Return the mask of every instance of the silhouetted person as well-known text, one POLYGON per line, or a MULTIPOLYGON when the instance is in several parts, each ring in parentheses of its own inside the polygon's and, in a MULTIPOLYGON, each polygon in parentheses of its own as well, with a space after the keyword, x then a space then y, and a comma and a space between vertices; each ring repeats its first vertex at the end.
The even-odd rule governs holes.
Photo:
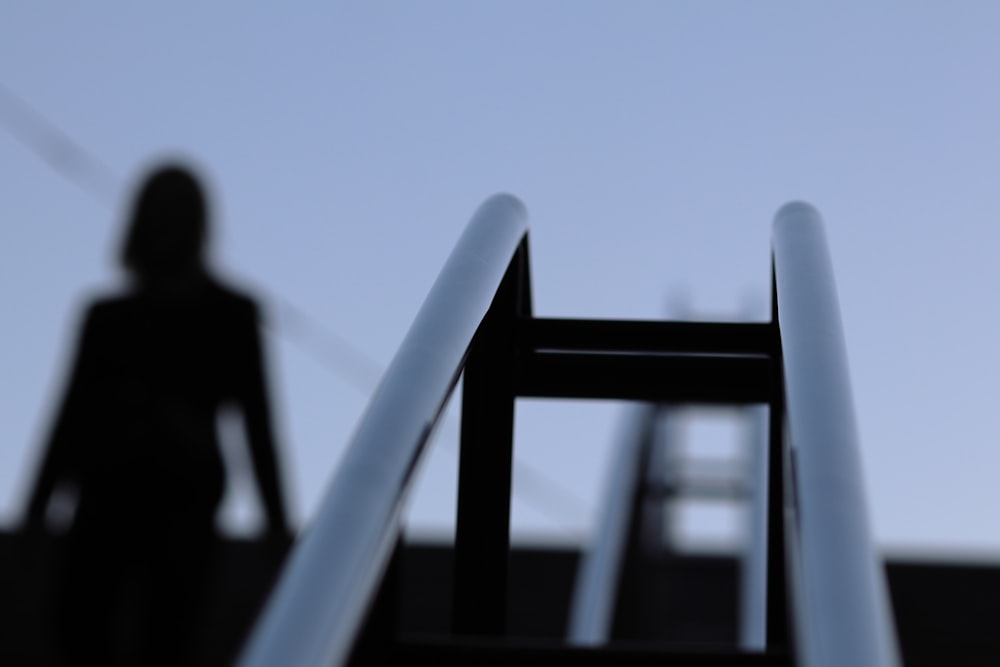
POLYGON ((205 262, 208 210, 201 186, 185 168, 169 166, 153 172, 138 195, 120 259, 133 281, 124 294, 96 301, 88 308, 65 397, 58 413, 28 506, 28 529, 42 528, 50 501, 59 488, 75 488, 78 500, 69 532, 66 560, 57 576, 57 638, 74 664, 186 664, 210 567, 216 514, 225 488, 225 472, 216 431, 219 409, 232 405, 242 413, 255 475, 266 512, 268 536, 284 545, 290 532, 281 489, 263 367, 257 308, 251 299, 223 285, 208 272, 205 262))

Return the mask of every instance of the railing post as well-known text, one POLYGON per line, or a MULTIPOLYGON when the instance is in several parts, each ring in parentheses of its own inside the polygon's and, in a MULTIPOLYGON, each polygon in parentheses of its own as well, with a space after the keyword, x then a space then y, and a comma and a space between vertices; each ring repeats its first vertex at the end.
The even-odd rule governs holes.
POLYGON ((457 515, 454 558, 453 629, 457 634, 502 635, 506 631, 507 562, 510 542, 510 517, 516 360, 515 329, 518 317, 530 313, 527 285, 526 250, 523 246, 512 261, 488 313, 476 334, 464 365, 457 515))
POLYGON ((768 432, 768 416, 763 406, 751 406, 743 409, 743 414, 748 426, 748 439, 751 451, 749 456, 748 479, 750 486, 749 515, 748 522, 750 529, 741 564, 740 591, 740 648, 749 651, 763 651, 767 649, 767 588, 768 502, 769 484, 768 465, 769 461, 768 432))
POLYGON ((785 514, 785 473, 784 469, 785 449, 784 435, 785 415, 785 392, 778 320, 778 306, 774 273, 772 268, 772 325, 775 330, 773 351, 772 399, 769 405, 767 463, 767 520, 766 645, 768 649, 786 648, 788 641, 788 611, 785 514))

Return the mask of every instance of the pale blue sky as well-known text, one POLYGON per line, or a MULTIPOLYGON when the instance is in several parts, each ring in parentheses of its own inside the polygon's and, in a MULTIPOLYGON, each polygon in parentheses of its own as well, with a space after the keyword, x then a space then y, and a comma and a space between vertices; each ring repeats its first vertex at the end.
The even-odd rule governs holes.
MULTIPOLYGON (((217 257, 227 270, 290 300, 381 364, 387 364, 461 230, 480 201, 496 191, 514 192, 530 209, 534 296, 538 315, 658 318, 671 294, 683 290, 695 310, 725 319, 768 297, 770 218, 789 199, 806 199, 824 213, 839 287, 876 535, 885 548, 972 549, 1000 554, 1000 532, 993 517, 1000 506, 1000 314, 994 290, 1000 283, 996 222, 1000 217, 1000 5, 990 1, 837 3, 751 2, 454 1, 450 2, 356 2, 262 5, 10 2, 0 10, 0 82, 37 107, 127 181, 164 152, 193 156, 213 177, 219 226, 217 257)), ((106 205, 59 176, 9 135, 0 132, 1 302, 6 315, 0 357, 0 514, 12 519, 34 446, 42 437, 83 296, 117 279, 109 266, 128 190, 113 189, 106 205)), ((368 398, 283 337, 271 338, 277 401, 300 517, 313 508, 368 398)), ((619 408, 587 405, 527 406, 519 412, 519 456, 586 499, 595 500, 619 408)), ((414 513, 424 525, 447 524, 454 456, 435 451, 414 513)), ((551 520, 520 501, 514 505, 517 526, 554 530, 551 520)), ((563 530, 580 532, 590 516, 581 511, 563 530)))

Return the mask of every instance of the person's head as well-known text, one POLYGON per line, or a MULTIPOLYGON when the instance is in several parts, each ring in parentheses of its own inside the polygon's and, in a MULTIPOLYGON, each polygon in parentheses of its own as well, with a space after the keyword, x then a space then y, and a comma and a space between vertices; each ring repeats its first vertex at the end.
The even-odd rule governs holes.
POLYGON ((153 170, 143 183, 134 204, 120 259, 124 267, 140 280, 154 280, 203 268, 208 229, 208 214, 206 197, 202 187, 190 169, 176 164, 167 164, 153 170))

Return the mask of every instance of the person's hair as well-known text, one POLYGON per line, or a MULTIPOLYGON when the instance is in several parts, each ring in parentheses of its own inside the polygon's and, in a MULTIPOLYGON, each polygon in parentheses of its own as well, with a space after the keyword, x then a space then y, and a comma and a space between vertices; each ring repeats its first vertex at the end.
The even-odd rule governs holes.
POLYGON ((207 237, 208 216, 206 196, 196 177, 188 168, 173 164, 155 168, 144 181, 136 199, 122 249, 121 260, 125 268, 142 278, 151 278, 171 274, 202 265, 207 237))

